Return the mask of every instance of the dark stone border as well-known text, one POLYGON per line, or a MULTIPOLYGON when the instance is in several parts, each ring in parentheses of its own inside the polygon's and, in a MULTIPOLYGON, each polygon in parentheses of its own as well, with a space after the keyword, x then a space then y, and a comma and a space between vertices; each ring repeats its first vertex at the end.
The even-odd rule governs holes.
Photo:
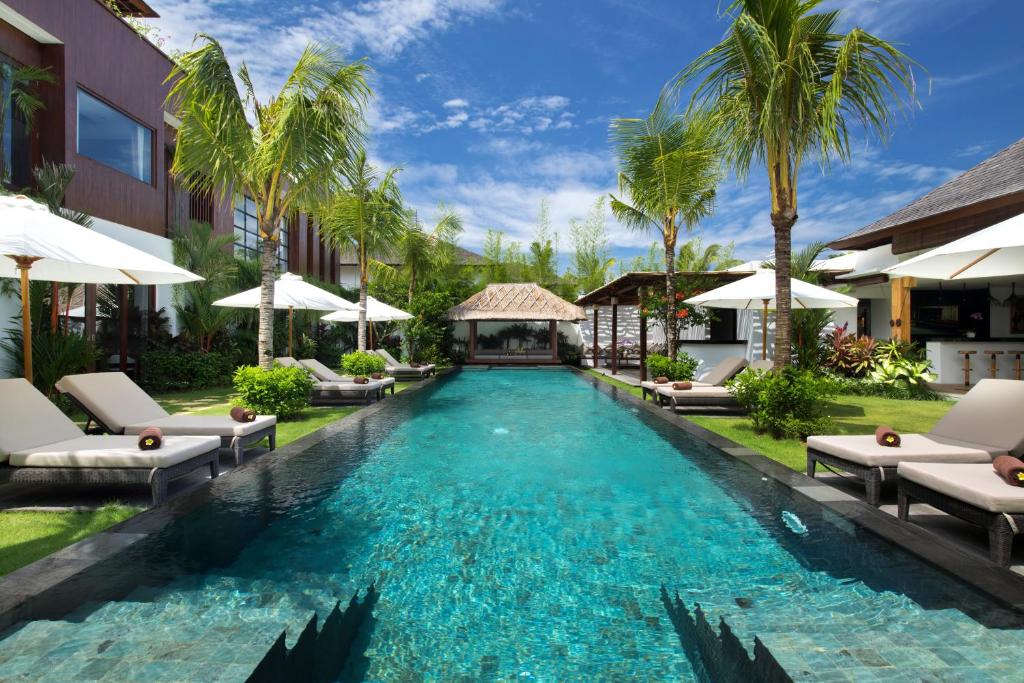
MULTIPOLYGON (((148 509, 124 521, 18 569, 0 578, 0 633, 20 621, 33 619, 38 611, 52 612, 52 605, 75 591, 75 584, 84 574, 150 536, 162 530, 176 519, 189 513, 217 496, 218 491, 231 486, 241 478, 257 476, 264 469, 285 466, 290 459, 300 455, 309 448, 389 407, 394 402, 405 402, 403 398, 431 385, 439 378, 458 371, 457 367, 438 371, 437 376, 424 379, 387 398, 353 412, 272 452, 248 461, 219 477, 187 490, 158 507, 148 509)), ((122 580, 131 583, 131 576, 110 576, 111 581, 122 580)), ((81 602, 88 601, 88 596, 81 596, 81 602)))
POLYGON ((976 589, 1000 604, 1024 612, 1024 577, 962 549, 950 541, 912 523, 905 523, 857 498, 797 471, 690 421, 671 410, 662 409, 578 368, 571 368, 596 388, 615 399, 647 412, 742 462, 799 494, 820 504, 840 516, 866 529, 875 535, 892 543, 976 589))

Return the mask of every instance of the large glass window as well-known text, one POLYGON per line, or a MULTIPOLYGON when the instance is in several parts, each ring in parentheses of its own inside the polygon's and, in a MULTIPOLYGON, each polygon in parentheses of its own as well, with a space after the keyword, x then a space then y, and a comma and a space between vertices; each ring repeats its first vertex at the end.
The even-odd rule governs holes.
MULTIPOLYGON (((262 243, 258 229, 256 204, 248 197, 239 197, 235 199, 234 218, 234 254, 241 258, 258 260, 261 256, 262 243)), ((280 236, 277 253, 278 268, 283 272, 287 271, 289 266, 288 257, 289 232, 286 222, 282 220, 280 227, 280 236)))
POLYGON ((12 96, 12 85, 17 66, 7 61, 5 55, 0 55, 0 108, 2 112, 0 124, 2 163, 2 170, 0 170, 0 182, 11 187, 24 187, 30 184, 30 146, 26 123, 12 96))
POLYGON ((118 170, 146 183, 152 183, 152 130, 146 127, 79 88, 78 92, 77 143, 78 153, 118 170))

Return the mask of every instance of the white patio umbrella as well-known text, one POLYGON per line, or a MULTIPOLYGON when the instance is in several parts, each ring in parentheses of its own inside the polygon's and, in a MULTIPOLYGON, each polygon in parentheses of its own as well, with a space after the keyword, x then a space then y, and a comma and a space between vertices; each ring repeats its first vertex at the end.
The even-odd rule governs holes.
MULTIPOLYGON (((762 310, 762 358, 766 358, 767 342, 767 323, 768 311, 776 309, 775 270, 762 270, 748 277, 687 299, 684 303, 714 308, 724 308, 742 310, 762 310)), ((841 294, 798 279, 791 279, 792 307, 808 309, 833 308, 855 308, 858 302, 856 298, 841 294)))
POLYGON ((989 278, 1024 274, 1024 214, 1020 214, 962 238, 958 239, 883 270, 890 275, 915 277, 927 279, 952 280, 976 278, 989 278))
MULTIPOLYGON (((274 309, 289 311, 289 355, 292 355, 293 321, 293 309, 323 311, 358 310, 358 306, 338 296, 304 281, 301 276, 285 272, 275 283, 274 294, 274 309)), ((261 288, 257 287, 213 302, 214 306, 242 308, 258 308, 260 304, 261 288)))
POLYGON ((179 283, 204 279, 199 276, 154 256, 53 214, 44 206, 20 195, 0 197, 0 254, 8 258, 0 258, 0 277, 20 278, 23 314, 24 370, 26 379, 32 380, 31 322, 29 315, 29 280, 98 284, 150 285, 179 283))
MULTIPOLYGON (((370 347, 373 348, 373 322, 385 322, 411 319, 416 316, 382 302, 370 296, 367 296, 366 319, 370 324, 369 328, 370 334, 370 347)), ((322 320, 333 322, 358 322, 359 314, 358 310, 354 311, 347 310, 331 313, 322 317, 322 320)))

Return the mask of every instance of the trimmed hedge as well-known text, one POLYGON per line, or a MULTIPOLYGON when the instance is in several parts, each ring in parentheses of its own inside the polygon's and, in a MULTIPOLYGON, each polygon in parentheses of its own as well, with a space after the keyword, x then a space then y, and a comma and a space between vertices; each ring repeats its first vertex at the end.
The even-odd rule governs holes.
POLYGON ((142 354, 140 385, 150 393, 160 393, 168 391, 195 390, 229 385, 232 379, 233 365, 232 359, 227 355, 216 352, 203 353, 162 350, 149 350, 142 354))
POLYGON ((276 415, 280 421, 293 417, 309 406, 312 393, 316 382, 304 368, 275 366, 271 370, 264 370, 257 366, 244 366, 237 369, 234 375, 234 386, 244 406, 264 415, 276 415))
POLYGON ((368 352, 355 351, 351 353, 346 354, 341 357, 341 367, 345 374, 353 376, 362 376, 367 377, 374 373, 380 373, 384 372, 386 365, 384 358, 374 353, 368 352))

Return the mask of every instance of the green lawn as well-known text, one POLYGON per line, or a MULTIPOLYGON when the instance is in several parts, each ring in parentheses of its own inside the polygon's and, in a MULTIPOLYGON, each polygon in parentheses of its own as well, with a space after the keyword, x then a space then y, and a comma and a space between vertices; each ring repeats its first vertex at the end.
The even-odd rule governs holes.
MULTIPOLYGON (((879 424, 889 424, 897 431, 908 433, 927 431, 951 407, 952 401, 902 401, 875 397, 841 396, 827 403, 825 413, 833 418, 836 434, 871 434, 879 424)), ((739 416, 699 416, 689 415, 684 418, 788 466, 797 471, 804 471, 806 466, 805 443, 795 439, 774 440, 770 436, 756 434, 751 427, 749 419, 739 416)), ((610 384, 617 386, 638 397, 642 394, 640 389, 589 370, 590 374, 610 384)))
MULTIPOLYGON (((140 508, 113 504, 92 512, 56 512, 22 511, 0 512, 0 576, 7 573, 111 526, 138 513, 140 508)), ((170 413, 227 414, 234 402, 231 387, 156 395, 155 399, 170 413)), ((277 446, 281 447, 360 409, 360 406, 310 407, 297 418, 278 424, 277 446)), ((396 393, 407 388, 416 382, 397 382, 396 393)))
POLYGON ((93 512, 0 512, 0 575, 6 574, 47 555, 105 529, 136 514, 139 508, 116 504, 111 504, 93 512))

